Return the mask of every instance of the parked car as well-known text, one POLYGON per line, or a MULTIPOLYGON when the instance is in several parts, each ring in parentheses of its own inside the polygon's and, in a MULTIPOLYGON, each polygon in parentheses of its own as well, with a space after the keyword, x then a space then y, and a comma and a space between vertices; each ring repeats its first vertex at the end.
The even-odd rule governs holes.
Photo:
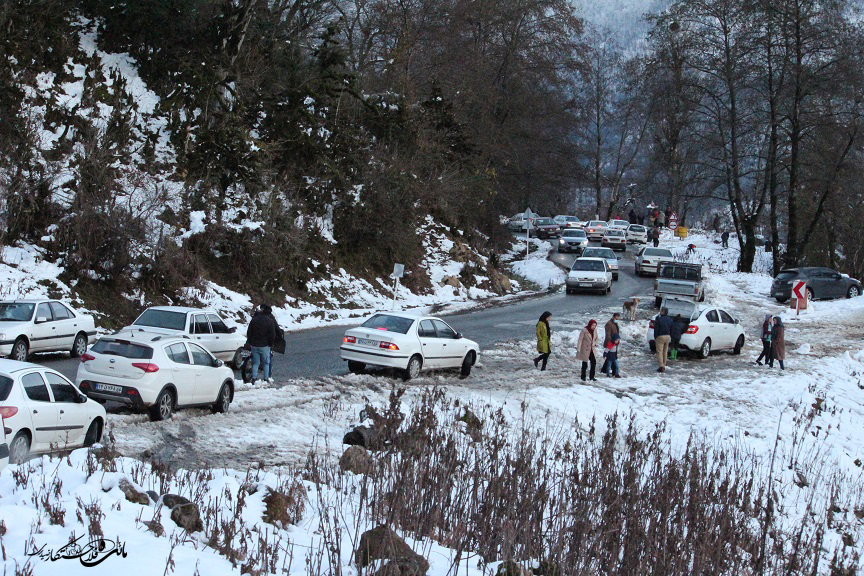
POLYGON ((568 274, 566 281, 566 294, 574 294, 579 291, 598 291, 604 294, 611 292, 612 278, 612 273, 605 259, 596 257, 580 257, 575 260, 568 274))
POLYGON ((655 306, 660 308, 663 297, 668 296, 674 296, 685 299, 702 302, 705 298, 704 290, 705 286, 702 275, 702 264, 673 262, 661 264, 654 284, 655 306))
POLYGON ((647 237, 648 229, 644 225, 632 224, 627 227, 626 236, 627 243, 636 243, 647 244, 647 237))
MULTIPOLYGON (((700 358, 707 358, 713 350, 731 350, 733 354, 739 355, 745 343, 745 332, 738 320, 725 310, 712 306, 697 303, 687 299, 669 297, 663 299, 662 306, 667 307, 671 318, 676 322, 686 323, 678 346, 679 350, 696 352, 700 358), (681 319, 676 319, 679 314, 681 319)), ((649 323, 646 333, 646 340, 652 352, 656 351, 654 336, 654 323, 657 317, 656 315, 649 323)))
POLYGON ((348 362, 348 370, 353 373, 363 373, 367 366, 394 368, 400 371, 406 380, 418 377, 424 370, 459 368, 463 377, 468 376, 479 355, 479 347, 477 343, 464 337, 440 318, 397 312, 381 312, 374 315, 360 326, 346 331, 340 350, 342 359, 348 362))
POLYGON ((602 258, 606 261, 611 274, 614 281, 617 281, 619 276, 619 257, 615 255, 614 251, 609 248, 600 248, 592 247, 584 249, 581 255, 583 257, 590 258, 602 258))
POLYGON ((580 219, 574 216, 562 215, 556 215, 553 219, 559 226, 563 230, 569 228, 575 228, 579 227, 581 223, 580 219))
POLYGON ((623 220, 618 220, 616 219, 608 221, 608 228, 612 229, 613 228, 621 229, 626 231, 626 230, 630 225, 629 221, 623 220))
POLYGON ((188 335, 191 339, 200 344, 217 358, 229 363, 235 368, 239 368, 242 362, 241 357, 246 340, 245 333, 238 333, 235 327, 229 327, 214 310, 171 306, 159 306, 146 309, 130 326, 122 328, 117 334, 125 334, 131 331, 143 331, 167 335, 188 335))
POLYGON ((590 241, 600 241, 605 233, 608 226, 605 221, 591 220, 584 225, 584 229, 590 241))
POLYGON ((101 439, 106 419, 105 408, 90 400, 60 373, 36 364, 3 359, 0 362, 0 412, 6 438, 12 438, 8 445, 10 463, 18 464, 25 461, 30 454, 47 453, 52 451, 93 445, 101 439))
POLYGON ((642 276, 648 274, 652 274, 656 275, 661 264, 674 262, 674 256, 671 250, 663 248, 643 247, 638 253, 635 259, 635 272, 637 276, 642 276))
MULTIPOLYGON (((519 232, 524 231, 527 223, 523 213, 519 213, 510 218, 508 222, 508 227, 510 231, 515 232, 519 232)), ((533 225, 536 220, 536 215, 532 214, 530 218, 528 219, 533 225)))
POLYGON ((79 356, 87 349, 88 339, 96 335, 94 320, 91 315, 79 313, 60 301, 47 299, 24 299, 0 302, 0 356, 6 356, 24 363, 30 354, 36 352, 48 352, 69 351, 73 357, 79 356))
POLYGON ((626 251, 626 233, 623 229, 617 228, 608 228, 601 241, 601 247, 607 247, 616 250, 626 251))
POLYGON ((176 408, 198 406, 210 407, 214 412, 227 412, 234 396, 234 372, 203 347, 186 336, 143 331, 101 337, 81 359, 75 382, 88 397, 101 401, 115 401, 142 411, 147 410, 152 421, 169 419, 176 408))
POLYGON ((572 252, 581 253, 588 245, 588 237, 582 229, 569 228, 563 230, 558 245, 558 252, 572 252))
POLYGON ((557 237, 561 234, 561 229, 557 223, 551 218, 537 218, 534 223, 530 234, 538 238, 550 238, 557 237))
POLYGON ((862 295, 862 283, 857 280, 829 268, 813 267, 801 267, 781 270, 772 283, 771 294, 778 302, 785 302, 791 298, 794 281, 803 281, 807 283, 807 300, 838 298, 846 297, 851 298, 862 295))

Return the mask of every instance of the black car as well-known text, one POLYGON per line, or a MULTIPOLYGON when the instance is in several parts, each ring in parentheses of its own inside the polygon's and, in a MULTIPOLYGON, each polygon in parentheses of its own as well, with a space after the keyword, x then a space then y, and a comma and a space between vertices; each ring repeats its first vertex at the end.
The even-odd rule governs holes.
POLYGON ((561 232, 559 225, 552 218, 538 218, 533 222, 534 226, 531 232, 537 238, 547 238, 558 237, 561 232))
POLYGON ((792 289, 794 281, 804 281, 807 285, 808 300, 839 298, 845 297, 849 298, 856 297, 862 294, 862 283, 857 280, 829 268, 815 267, 802 267, 782 270, 775 278, 771 290, 771 294, 779 303, 789 300, 792 295, 792 289))

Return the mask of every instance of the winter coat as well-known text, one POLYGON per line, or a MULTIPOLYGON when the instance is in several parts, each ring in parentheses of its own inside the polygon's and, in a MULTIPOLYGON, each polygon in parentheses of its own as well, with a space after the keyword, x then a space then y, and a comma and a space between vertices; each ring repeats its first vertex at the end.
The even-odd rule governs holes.
POLYGON ((619 334, 620 336, 618 325, 614 321, 610 319, 605 325, 605 331, 604 346, 609 343, 612 339, 614 335, 619 334))
POLYGON ((252 347, 271 347, 275 343, 277 335, 277 324, 272 316, 259 311, 254 314, 247 329, 247 344, 252 347))
POLYGON ((764 321, 762 327, 761 340, 771 341, 772 328, 770 319, 764 321))
POLYGON ((652 231, 652 239, 659 239, 660 235, 660 231, 659 224, 657 224, 652 231))
POLYGON ((580 333, 577 345, 577 360, 584 362, 588 362, 592 352, 597 358, 596 348, 598 344, 598 334, 596 328, 596 326, 593 334, 585 327, 580 333))
MULTIPOLYGON (((671 337, 671 342, 676 344, 679 343, 682 336, 688 324, 683 318, 678 318, 676 317, 673 321, 672 329, 670 333, 671 337)), ((656 335, 656 329, 655 332, 656 335)))
POLYGON ((671 337, 674 326, 672 318, 667 315, 661 314, 656 317, 654 323, 654 334, 655 338, 662 336, 669 336, 671 337))
POLYGON ((771 332, 771 349, 772 357, 777 360, 785 360, 786 349, 785 344, 785 327, 782 325, 773 325, 771 332))
POLYGON ((539 321, 536 328, 537 340, 537 349, 539 353, 544 354, 551 353, 551 340, 547 323, 543 321, 539 321))

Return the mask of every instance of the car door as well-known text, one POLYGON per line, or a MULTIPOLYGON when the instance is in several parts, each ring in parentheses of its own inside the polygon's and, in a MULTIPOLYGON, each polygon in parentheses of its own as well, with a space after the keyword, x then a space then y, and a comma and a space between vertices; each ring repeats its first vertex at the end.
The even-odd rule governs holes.
POLYGON ((27 408, 31 415, 33 437, 31 446, 31 450, 42 451, 50 449, 51 444, 56 442, 59 414, 59 408, 53 403, 47 386, 42 375, 37 370, 21 376, 21 382, 27 398, 27 408))
POLYGON ((58 412, 57 431, 54 442, 61 448, 67 447, 71 448, 82 445, 85 433, 89 424, 88 412, 85 404, 80 402, 80 394, 71 383, 57 373, 47 370, 42 373, 51 391, 54 403, 58 412))
POLYGON ((444 352, 443 341, 439 338, 436 330, 434 324, 431 319, 420 320, 418 327, 418 337, 421 347, 421 353, 424 359, 424 366, 428 368, 435 368, 439 366, 444 352))
POLYGON ((56 327, 49 303, 46 302, 38 304, 33 322, 32 334, 30 346, 30 351, 42 351, 54 349, 57 336, 56 327))
POLYGON ((846 284, 843 280, 842 276, 838 272, 831 270, 826 270, 826 288, 831 298, 841 298, 846 296, 847 291, 846 284))
POLYGON ((433 323, 439 339, 441 343, 442 357, 439 366, 443 368, 448 368, 461 366, 462 361, 466 353, 466 345, 457 337, 457 333, 447 324, 441 320, 433 319, 433 323))
POLYGON ((212 351, 215 343, 209 322, 205 313, 195 313, 191 315, 190 326, 190 332, 193 339, 207 349, 212 351))
POLYGON ((53 315, 56 334, 57 339, 54 345, 54 349, 65 350, 71 350, 74 339, 77 333, 74 314, 60 302, 51 302, 49 305, 53 315))
POLYGON ((725 341, 725 347, 732 347, 736 344, 738 333, 735 322, 732 316, 722 309, 718 309, 721 322, 723 325, 725 341))
POLYGON ((706 312, 707 330, 707 334, 706 336, 711 338, 712 346, 711 344, 712 349, 717 349, 727 347, 723 323, 721 322, 719 314, 717 310, 712 308, 706 312))
POLYGON ((213 346, 208 350, 216 357, 227 361, 232 359, 238 347, 244 345, 239 339, 216 313, 207 313, 207 318, 209 322, 212 335, 213 346))
POLYGON ((196 370, 191 361, 191 358, 185 345, 181 341, 167 346, 163 349, 171 364, 171 381, 174 385, 177 391, 177 401, 178 405, 187 405, 193 403, 196 380, 196 370))
POLYGON ((202 347, 195 343, 189 342, 187 346, 189 350, 195 372, 195 386, 193 398, 193 403, 197 404, 210 403, 215 402, 222 382, 219 377, 219 373, 215 368, 216 359, 202 347))

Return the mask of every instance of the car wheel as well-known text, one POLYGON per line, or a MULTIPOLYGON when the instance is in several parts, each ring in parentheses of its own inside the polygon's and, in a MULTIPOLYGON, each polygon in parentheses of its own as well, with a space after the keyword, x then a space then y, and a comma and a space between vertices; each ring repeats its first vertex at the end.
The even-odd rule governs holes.
POLYGON ((247 356, 243 362, 242 366, 240 367, 241 377, 244 383, 248 384, 252 382, 251 356, 247 356))
POLYGON ((235 352, 230 363, 231 367, 236 370, 240 370, 243 362, 243 356, 244 348, 240 346, 235 352))
POLYGON ((698 300, 700 302, 704 302, 705 300, 705 295, 704 291, 703 291, 700 296, 698 300))
POLYGON ((858 297, 861 293, 861 291, 858 286, 853 285, 848 289, 847 294, 847 298, 851 298, 858 297))
POLYGON ((361 362, 348 360, 348 366, 349 372, 353 374, 363 374, 365 370, 365 364, 361 362))
POLYGON ((407 381, 419 377, 422 366, 422 358, 418 355, 413 355, 409 361, 408 366, 403 375, 403 379, 407 381))
POLYGON ((807 298, 808 302, 812 301, 815 299, 815 295, 812 289, 808 287, 807 290, 807 298))
POLYGON ((610 281, 606 288, 605 293, 607 294, 611 293, 612 286, 611 281, 610 281))
POLYGON ((655 308, 660 308, 660 307, 662 303, 662 298, 660 297, 655 297, 655 308))
POLYGON ((699 353, 700 358, 706 359, 710 356, 711 348, 711 343, 710 338, 706 338, 701 347, 699 353))
POLYGON ((173 393, 169 390, 166 389, 161 392, 153 406, 150 409, 150 417, 151 421, 161 421, 170 419, 174 409, 175 402, 173 393))
POLYGON ((213 413, 224 413, 228 412, 230 406, 232 394, 231 383, 226 381, 221 388, 212 409, 213 413))
POLYGON ((9 358, 22 362, 26 362, 28 355, 29 351, 29 347, 27 341, 23 338, 19 338, 14 344, 9 358))
POLYGON ((90 447, 97 443, 101 438, 101 431, 102 427, 99 420, 94 420, 89 427, 84 440, 83 447, 90 447))
POLYGON ((649 348, 652 354, 656 354, 656 343, 654 340, 650 340, 652 341, 649 341, 649 348))
POLYGON ((81 356, 86 353, 88 341, 87 337, 84 333, 79 333, 75 338, 70 354, 71 358, 76 358, 81 356))
POLYGON ((469 351, 463 360, 461 367, 460 373, 461 377, 466 377, 470 375, 471 371, 476 359, 475 353, 473 351, 469 351))
POLYGON ((30 438, 28 433, 24 431, 19 431, 9 446, 9 462, 12 464, 20 464, 26 461, 30 451, 30 438))
POLYGON ((737 340, 735 346, 733 350, 733 354, 738 355, 740 355, 744 345, 745 340, 744 335, 740 335, 737 340))

